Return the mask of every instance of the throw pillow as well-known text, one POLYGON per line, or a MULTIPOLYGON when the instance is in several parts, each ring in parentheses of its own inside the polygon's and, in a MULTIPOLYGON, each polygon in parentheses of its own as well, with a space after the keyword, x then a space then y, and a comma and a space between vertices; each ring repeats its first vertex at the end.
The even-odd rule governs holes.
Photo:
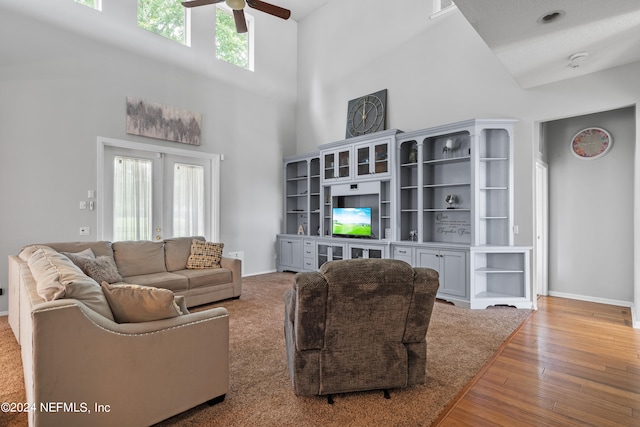
POLYGON ((76 299, 91 309, 110 320, 114 320, 108 303, 99 284, 82 272, 80 268, 74 264, 65 256, 49 248, 41 248, 34 252, 28 260, 30 270, 36 282, 36 293, 46 301, 61 299, 76 299))
POLYGON ((68 257, 73 261, 73 257, 77 257, 94 258, 96 257, 94 253, 91 248, 87 248, 87 249, 75 253, 65 252, 60 252, 64 255, 68 257))
POLYGON ((113 285, 106 282, 102 282, 102 288, 110 307, 116 322, 121 323, 132 323, 145 322, 175 317, 183 314, 175 301, 175 297, 172 291, 153 287, 129 284, 123 284, 113 285))
POLYGON ((191 253, 187 262, 187 269, 221 268, 220 263, 224 245, 223 243, 218 243, 206 242, 194 239, 191 246, 191 253))
POLYGON ((100 256, 93 258, 77 254, 65 253, 71 260, 75 264, 87 275, 99 283, 105 281, 109 283, 114 283, 121 282, 124 280, 118 271, 114 261, 110 256, 100 256))

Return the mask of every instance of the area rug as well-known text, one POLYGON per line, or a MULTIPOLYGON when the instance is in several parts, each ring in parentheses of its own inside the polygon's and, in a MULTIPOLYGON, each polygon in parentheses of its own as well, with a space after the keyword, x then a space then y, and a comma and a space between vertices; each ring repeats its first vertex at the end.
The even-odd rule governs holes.
MULTIPOLYGON (((470 310, 439 302, 435 306, 427 336, 428 349, 427 378, 426 384, 405 389, 391 391, 391 399, 387 400, 377 391, 337 395, 333 405, 328 404, 325 397, 298 397, 293 394, 287 370, 283 328, 284 309, 283 294, 292 285, 293 273, 270 273, 243 278, 243 293, 240 299, 225 301, 195 308, 190 311, 198 311, 217 306, 227 307, 230 317, 230 389, 224 402, 214 406, 203 404, 162 422, 156 426, 367 426, 375 425, 412 426, 429 426, 449 403, 455 398, 482 368, 510 335, 529 315, 531 311, 506 308, 479 310, 470 310)), ((0 381, 0 398, 2 402, 23 401, 24 397, 19 349, 4 317, 0 319, 0 362, 2 366, 0 381)), ((15 426, 26 426, 26 416, 0 413, 0 425, 15 426)))

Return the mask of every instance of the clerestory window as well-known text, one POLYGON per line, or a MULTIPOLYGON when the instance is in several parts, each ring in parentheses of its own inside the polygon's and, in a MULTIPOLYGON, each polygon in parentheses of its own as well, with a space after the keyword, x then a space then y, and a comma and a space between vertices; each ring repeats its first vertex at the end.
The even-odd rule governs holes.
POLYGON ((180 1, 172 0, 138 0, 138 25, 142 28, 162 36, 183 44, 188 44, 187 19, 187 13, 180 1))
POLYGON ((430 18, 434 19, 447 13, 453 10, 457 9, 457 8, 453 0, 433 0, 433 11, 430 18))
POLYGON ((101 4, 101 0, 75 0, 75 2, 79 3, 97 10, 101 10, 102 5, 101 4))
POLYGON ((245 12, 245 17, 248 31, 245 33, 237 33, 236 26, 232 11, 227 7, 223 5, 219 5, 216 9, 216 57, 221 60, 225 61, 240 67, 253 71, 254 67, 253 62, 253 42, 254 32, 253 17, 245 12))

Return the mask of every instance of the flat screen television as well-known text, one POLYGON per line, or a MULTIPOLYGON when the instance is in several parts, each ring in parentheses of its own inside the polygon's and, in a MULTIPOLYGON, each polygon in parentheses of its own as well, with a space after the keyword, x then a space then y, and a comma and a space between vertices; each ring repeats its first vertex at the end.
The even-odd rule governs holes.
POLYGON ((370 207, 346 208, 338 208, 334 207, 332 214, 332 234, 336 236, 355 237, 371 237, 372 226, 371 228, 372 213, 370 207))

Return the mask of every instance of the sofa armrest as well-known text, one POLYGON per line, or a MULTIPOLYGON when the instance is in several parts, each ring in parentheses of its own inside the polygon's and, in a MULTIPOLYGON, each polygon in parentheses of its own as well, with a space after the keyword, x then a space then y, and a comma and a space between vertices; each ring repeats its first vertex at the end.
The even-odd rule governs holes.
MULTIPOLYGON (((324 339, 326 318, 327 290, 328 285, 323 276, 317 272, 306 272, 302 273, 297 273, 294 278, 292 293, 289 297, 292 300, 290 306, 293 311, 293 329, 295 344, 298 351, 317 349, 323 348, 324 344, 324 339)), ((285 316, 290 316, 289 312, 285 316)))
POLYGON ((199 404, 226 393, 229 385, 229 320, 227 310, 221 307, 162 320, 132 324, 118 324, 99 315, 75 300, 59 300, 36 305, 32 309, 33 329, 32 367, 33 371, 32 396, 34 402, 85 402, 90 405, 91 413, 57 413, 37 412, 33 413, 35 425, 151 425, 199 404), (96 413, 93 404, 109 405, 109 412, 96 413), (142 408, 155 408, 147 412, 142 408))
POLYGON ((222 257, 220 263, 221 267, 231 270, 232 274, 233 286, 234 291, 233 293, 234 297, 239 297, 242 293, 242 261, 234 258, 222 257))
POLYGON ((439 286, 439 273, 433 269, 427 268, 414 268, 414 290, 409 308, 403 341, 405 343, 416 343, 425 341, 428 328, 439 286))

